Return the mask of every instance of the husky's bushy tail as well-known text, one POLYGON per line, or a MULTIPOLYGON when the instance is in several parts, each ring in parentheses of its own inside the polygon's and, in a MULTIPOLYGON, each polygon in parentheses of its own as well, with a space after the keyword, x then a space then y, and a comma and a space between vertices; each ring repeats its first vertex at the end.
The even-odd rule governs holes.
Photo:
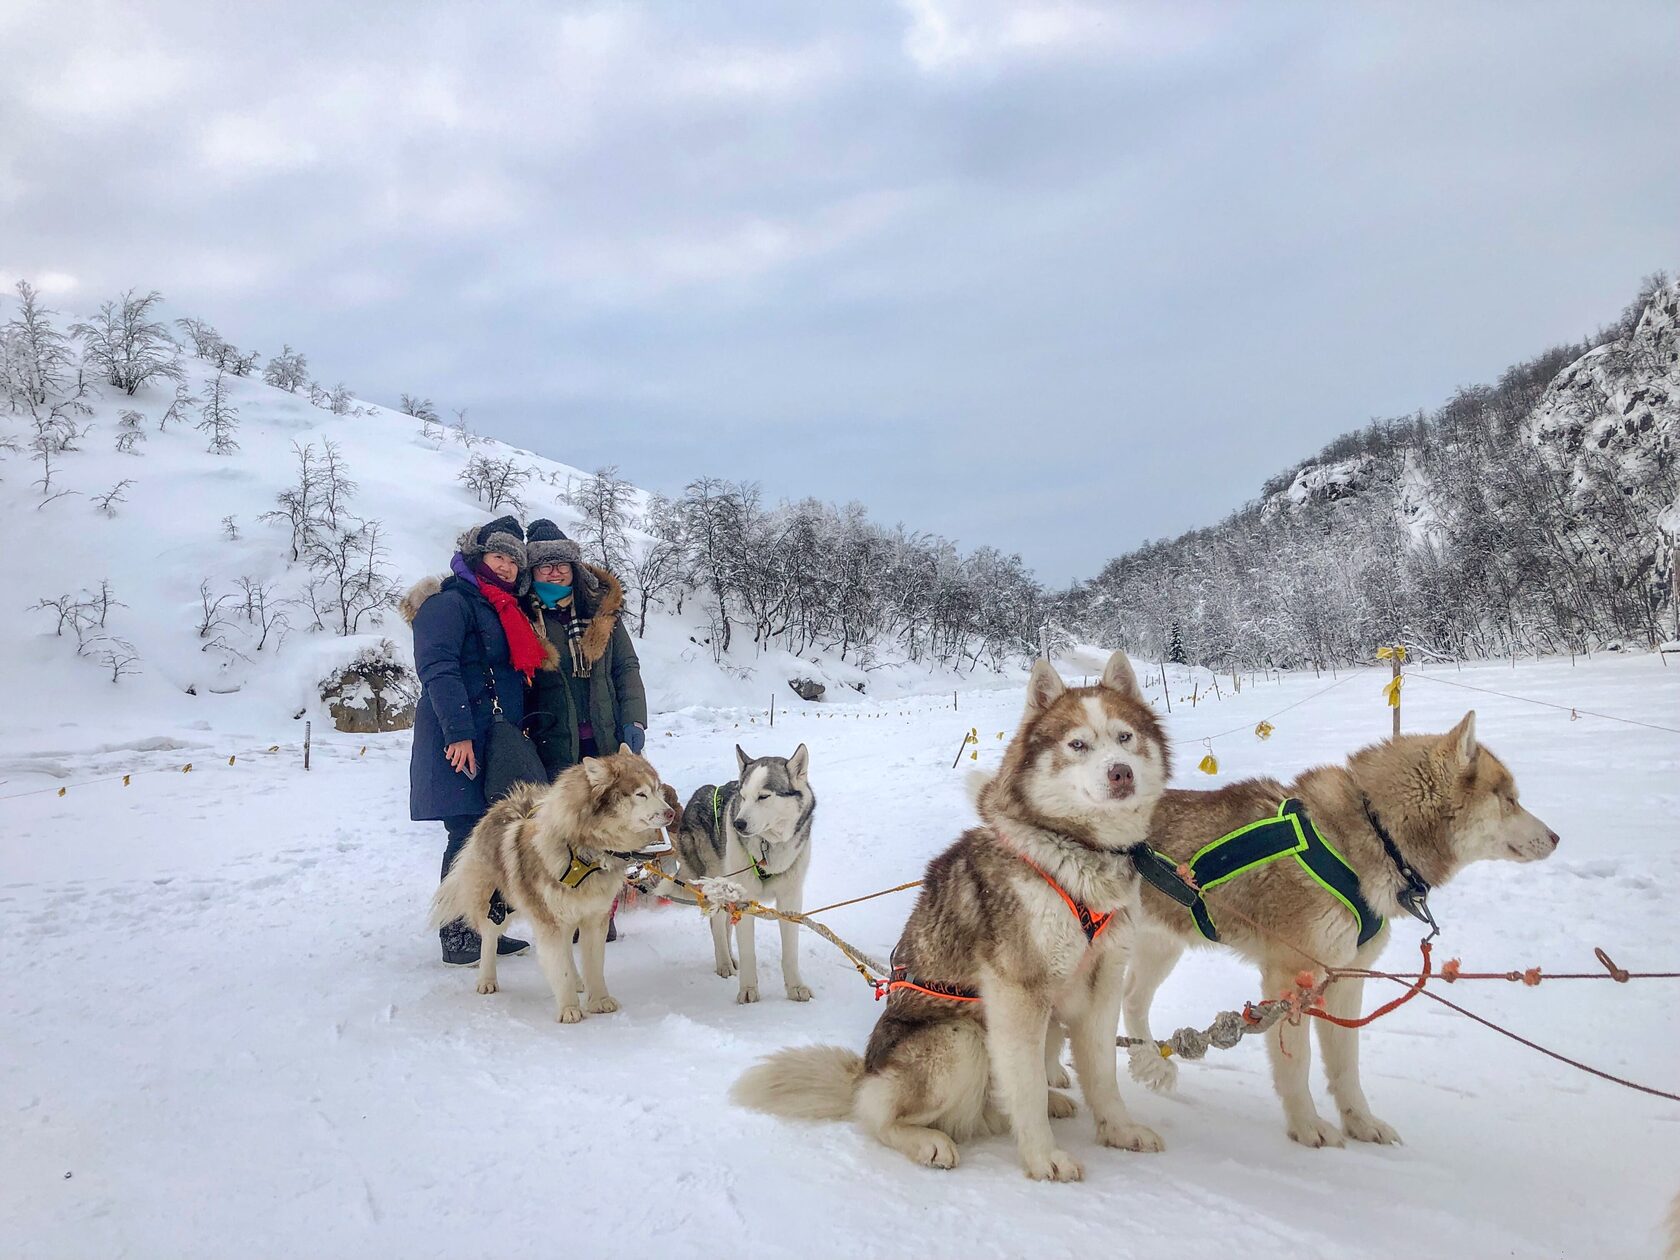
POLYGON ((448 874, 440 884, 431 904, 429 926, 438 928, 462 918, 475 930, 481 930, 498 880, 488 866, 463 852, 452 865, 448 874))
POLYGON ((499 829, 518 826, 536 810, 546 789, 545 785, 522 783, 517 785, 491 807, 457 855, 433 898, 430 914, 430 925, 435 928, 464 918, 470 927, 482 932, 486 924, 489 905, 498 883, 493 856, 497 843, 494 833, 499 829))
POLYGON ((843 1046, 814 1045, 784 1049, 762 1059, 734 1082, 729 1098, 739 1106, 786 1118, 814 1120, 841 1120, 851 1116, 857 1087, 864 1070, 864 1058, 843 1046))

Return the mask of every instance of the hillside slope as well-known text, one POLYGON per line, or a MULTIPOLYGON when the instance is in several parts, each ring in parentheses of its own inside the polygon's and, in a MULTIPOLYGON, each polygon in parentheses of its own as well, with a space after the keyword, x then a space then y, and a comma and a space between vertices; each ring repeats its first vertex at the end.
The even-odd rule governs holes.
MULTIPOLYGON (((297 478, 299 449, 320 463, 331 443, 353 488, 339 510, 345 522, 378 522, 379 563, 397 592, 425 575, 443 572, 461 529, 496 514, 459 479, 469 458, 511 459, 530 476, 520 492, 525 520, 547 515, 576 536, 580 517, 567 503, 568 488, 588 475, 564 464, 481 437, 467 448, 440 426, 428 436, 409 415, 351 399, 342 415, 249 377, 222 376, 226 404, 237 412, 231 452, 215 455, 198 425, 218 375, 210 363, 183 356, 183 389, 196 401, 169 419, 177 388, 167 381, 130 396, 109 387, 90 397, 70 448, 52 457, 51 483, 42 488, 43 463, 28 451, 29 418, 0 416, 0 432, 20 447, 0 459, 0 527, 14 542, 0 628, 0 689, 20 716, 0 736, 0 747, 17 752, 89 737, 135 742, 184 724, 278 736, 299 716, 330 726, 318 686, 358 653, 389 641, 398 660, 409 659, 409 634, 396 613, 376 606, 346 636, 330 608, 315 629, 308 587, 322 575, 292 556, 288 523, 262 519, 297 478), (113 600, 103 613, 84 611, 80 653, 75 623, 37 604, 64 596, 97 605, 102 582, 113 600), (282 613, 264 642, 261 613, 248 613, 250 586, 282 613), (121 434, 137 425, 142 436, 127 453, 117 449, 121 434), (102 495, 121 487, 106 512, 97 507, 102 495), (112 683, 116 658, 133 657, 112 683)), ((886 651, 869 671, 815 648, 795 656, 742 641, 720 666, 705 643, 707 632, 695 599, 684 617, 657 608, 638 646, 655 710, 707 705, 801 705, 786 680, 803 674, 836 688, 865 683, 871 696, 982 685, 987 681, 899 663, 886 651)))

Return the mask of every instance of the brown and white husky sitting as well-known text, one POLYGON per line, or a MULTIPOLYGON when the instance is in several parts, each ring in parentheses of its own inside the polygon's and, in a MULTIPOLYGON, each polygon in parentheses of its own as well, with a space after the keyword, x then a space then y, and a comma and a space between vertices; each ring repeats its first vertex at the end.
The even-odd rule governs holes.
MULTIPOLYGON (((1446 735, 1406 735, 1359 750, 1342 765, 1309 770, 1287 786, 1270 779, 1245 780, 1214 791, 1168 790, 1155 811, 1148 844, 1171 864, 1188 863, 1208 844, 1253 822, 1275 815, 1292 798, 1357 879, 1357 894, 1344 904, 1314 878, 1302 861, 1273 860, 1207 890, 1202 905, 1216 923, 1217 938, 1257 964, 1267 998, 1290 992, 1303 969, 1324 978, 1307 956, 1335 967, 1371 968, 1389 939, 1386 920, 1414 905, 1469 864, 1480 860, 1533 861, 1549 857, 1558 844, 1558 835, 1518 803, 1516 784, 1508 768, 1477 740, 1473 711, 1446 735), (1361 914, 1373 932, 1361 943, 1361 914)), ((1289 1137, 1310 1147, 1341 1146, 1345 1139, 1392 1144, 1397 1132, 1372 1114, 1359 1080, 1358 1031, 1316 1019, 1329 1087, 1341 1115, 1340 1129, 1321 1118, 1309 1092, 1310 1043, 1304 1027, 1283 1020, 1267 1034, 1274 1084, 1284 1106, 1289 1137)), ((1128 1036, 1147 1039, 1152 998, 1188 944, 1207 943, 1189 910, 1157 887, 1147 885, 1125 985, 1124 1016, 1128 1036)), ((1147 1047, 1132 1049, 1132 1076, 1157 1089, 1171 1088, 1177 1067, 1147 1047)), ((1325 1007, 1339 1017, 1356 1016, 1361 1010, 1363 981, 1343 977, 1326 990, 1325 1007)))
POLYGON ((1055 1141, 1050 1125, 1045 1042, 1052 1017, 1069 1027, 1080 1083, 1104 1145, 1139 1151, 1161 1150, 1158 1135, 1131 1119, 1119 1094, 1114 1043, 1131 922, 1138 912, 1139 877, 1124 849, 1142 839, 1169 772, 1169 748, 1124 653, 1113 654, 1098 685, 1069 690, 1046 661, 1037 663, 1029 683, 1025 713, 996 777, 980 794, 981 826, 968 831, 928 866, 922 892, 896 948, 887 1002, 862 1057, 840 1046, 783 1049, 746 1072, 731 1091, 737 1103, 774 1114, 811 1119, 853 1118, 880 1141, 921 1164, 949 1169, 958 1163, 958 1142, 1013 1126, 1025 1172, 1034 1179, 1078 1180, 1083 1170, 1055 1141))
POLYGON ((461 918, 482 935, 477 992, 488 995, 497 991, 497 944, 509 914, 522 913, 529 917, 540 962, 555 997, 559 1023, 576 1023, 585 1015, 616 1012, 621 1006, 607 991, 604 975, 605 945, 612 905, 622 891, 634 854, 674 820, 676 796, 647 761, 622 744, 617 753, 584 761, 565 771, 550 785, 521 784, 494 805, 479 822, 438 889, 432 908, 433 927, 461 918), (574 932, 582 948, 583 970, 581 985, 573 953, 574 932))

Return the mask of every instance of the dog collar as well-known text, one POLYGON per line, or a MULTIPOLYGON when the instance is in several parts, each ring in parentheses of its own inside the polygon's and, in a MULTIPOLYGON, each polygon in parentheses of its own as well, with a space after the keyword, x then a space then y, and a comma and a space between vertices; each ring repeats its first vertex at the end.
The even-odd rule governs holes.
POLYGON ((1432 940, 1440 930, 1428 905, 1428 896, 1433 888, 1406 859, 1378 816, 1368 796, 1362 794, 1362 804, 1366 817, 1395 869, 1402 885, 1396 895, 1397 901, 1411 916, 1428 925, 1432 930, 1426 940, 1432 940))

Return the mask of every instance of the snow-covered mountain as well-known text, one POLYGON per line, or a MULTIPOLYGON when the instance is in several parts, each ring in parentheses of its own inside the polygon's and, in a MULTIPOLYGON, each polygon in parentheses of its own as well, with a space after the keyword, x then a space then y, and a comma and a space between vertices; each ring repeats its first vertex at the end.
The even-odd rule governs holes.
POLYGON ((1453 656, 1590 650, 1608 643, 1653 643, 1676 636, 1675 555, 1680 543, 1680 284, 1655 276, 1620 320, 1588 344, 1555 348, 1506 371, 1495 385, 1465 388, 1434 412, 1379 422, 1345 436, 1268 483, 1259 499, 1217 525, 1120 557, 1064 601, 1060 616, 1086 637, 1166 653, 1176 638, 1194 660, 1210 665, 1355 661, 1394 639, 1453 656))

